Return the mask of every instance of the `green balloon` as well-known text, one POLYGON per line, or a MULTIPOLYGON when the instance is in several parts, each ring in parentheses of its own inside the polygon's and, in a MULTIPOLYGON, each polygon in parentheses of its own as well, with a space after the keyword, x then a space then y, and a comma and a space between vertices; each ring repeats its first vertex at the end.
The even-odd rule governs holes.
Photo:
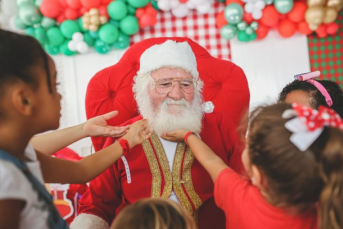
POLYGON ((135 8, 141 8, 146 6, 149 2, 149 0, 128 0, 128 3, 135 8))
POLYGON ((60 26, 60 29, 62 33, 65 38, 71 39, 73 34, 76 32, 80 32, 81 30, 79 26, 77 21, 73 20, 64 20, 60 26))
POLYGON ((60 52, 65 55, 67 56, 71 56, 77 53, 73 51, 72 51, 68 48, 68 44, 70 40, 65 40, 60 46, 60 52))
POLYGON ((111 19, 107 22, 113 25, 118 28, 120 27, 120 22, 112 19, 111 19))
POLYGON ((84 38, 83 38, 85 42, 86 42, 89 47, 92 47, 93 46, 95 41, 93 37, 88 33, 85 33, 84 36, 84 38))
POLYGON ((257 30, 259 25, 258 26, 258 22, 254 21, 250 24, 250 28, 251 27, 255 30, 257 30))
POLYGON ((24 2, 19 5, 18 13, 19 17, 25 25, 30 26, 32 26, 40 22, 42 17, 37 7, 31 3, 29 2, 24 2))
POLYGON ((246 28, 245 31, 248 35, 250 35, 254 33, 254 29, 253 28, 249 26, 249 27, 246 28))
MULTIPOLYGON (((156 0, 150 0, 151 4, 155 10, 156 9, 158 12, 160 10, 158 6, 158 4, 156 0)), ((226 0, 224 0, 224 1, 225 1, 226 0)))
POLYGON ((115 0, 118 1, 122 2, 127 3, 127 0, 115 0))
POLYGON ((293 7, 294 3, 293 0, 275 0, 274 3, 274 5, 277 11, 282 14, 285 14, 291 11, 293 7))
POLYGON ((120 21, 120 28, 123 33, 130 36, 138 32, 139 28, 138 20, 135 16, 129 15, 120 21))
POLYGON ((227 22, 231 24, 237 24, 242 21, 244 11, 241 5, 237 3, 230 3, 232 4, 227 5, 224 10, 224 16, 227 22))
POLYGON ((96 39, 100 36, 98 36, 98 31, 90 31, 88 32, 91 37, 95 39, 96 39))
POLYGON ((128 13, 128 9, 127 5, 123 2, 119 1, 116 1, 112 2, 108 5, 107 10, 110 17, 111 18, 115 20, 120 20, 124 18, 128 13))
POLYGON ((275 1, 273 0, 263 0, 266 5, 269 5, 273 3, 275 1))
POLYGON ((95 41, 94 47, 97 52, 101 54, 105 54, 109 52, 111 49, 111 47, 107 44, 101 40, 99 39, 95 41))
POLYGON ((26 27, 26 26, 18 16, 19 15, 15 16, 14 23, 16 27, 17 28, 21 29, 25 29, 26 27))
POLYGON ((229 40, 235 37, 237 33, 237 28, 233 25, 228 24, 228 25, 223 26, 220 30, 221 37, 222 37, 227 40, 229 40))
POLYGON ((16 2, 18 7, 21 7, 19 6, 23 3, 29 3, 34 4, 34 1, 32 0, 17 0, 16 2))
POLYGON ((60 49, 59 46, 57 46, 45 45, 44 47, 46 52, 51 55, 56 55, 60 53, 60 49))
POLYGON ((30 27, 25 30, 26 34, 30 36, 35 37, 35 29, 36 28, 30 27))
POLYGON ((47 38, 45 29, 43 27, 39 27, 35 29, 35 36, 38 41, 43 45, 47 44, 48 42, 48 38, 47 38))
POLYGON ((108 23, 101 26, 101 27, 98 32, 99 36, 99 38, 103 41, 108 44, 110 44, 116 41, 118 38, 119 33, 117 28, 113 25, 108 23))
POLYGON ((252 40, 256 40, 257 39, 257 35, 255 31, 253 33, 249 35, 249 38, 252 42, 252 40))
POLYGON ((41 7, 40 6, 43 0, 35 0, 35 4, 37 7, 41 7))
POLYGON ((47 29, 47 28, 51 28, 49 27, 55 26, 56 22, 55 20, 51 18, 43 17, 41 23, 42 26, 47 29))
POLYGON ((135 15, 136 11, 136 8, 132 7, 134 6, 128 5, 128 14, 131 15, 135 15))
POLYGON ((119 34, 118 38, 116 42, 114 42, 113 47, 116 49, 124 49, 128 47, 130 43, 130 39, 129 36, 128 36, 121 32, 119 32, 119 34))
POLYGON ((248 26, 246 22, 244 21, 242 21, 238 23, 237 26, 238 30, 245 30, 248 26))
POLYGON ((55 27, 52 27, 47 30, 47 35, 49 42, 50 45, 53 46, 57 46, 61 45, 64 41, 65 39, 59 28, 55 27))
POLYGON ((239 31, 238 33, 238 37, 237 35, 239 41, 246 42, 248 42, 250 39, 248 34, 244 31, 239 31))
POLYGON ((83 27, 83 23, 82 18, 84 17, 80 17, 78 20, 78 24, 80 28, 81 31, 84 32, 89 31, 83 27))

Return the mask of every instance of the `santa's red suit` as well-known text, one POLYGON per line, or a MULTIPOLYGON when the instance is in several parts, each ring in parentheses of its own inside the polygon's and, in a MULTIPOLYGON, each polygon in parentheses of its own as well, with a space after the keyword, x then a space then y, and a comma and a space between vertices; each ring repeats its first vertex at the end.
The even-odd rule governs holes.
MULTIPOLYGON (((153 134, 149 139, 144 141, 143 144, 135 146, 126 157, 128 164, 130 173, 131 183, 128 183, 127 174, 123 161, 119 160, 98 177, 90 182, 89 190, 81 197, 79 212, 98 216, 110 225, 120 211, 126 206, 146 197, 164 197, 169 198, 173 190, 182 205, 193 215, 200 228, 215 229, 225 228, 225 217, 223 213, 219 208, 215 206, 213 196, 213 182, 208 174, 205 170, 194 157, 188 147, 183 143, 178 143, 176 148, 172 171, 170 171, 167 158, 162 145, 157 135, 153 134)), ((199 137, 219 156, 231 167, 238 171, 242 171, 241 154, 242 148, 239 141, 235 125, 222 114, 216 113, 206 114, 203 120, 203 127, 199 137)), ((113 138, 108 138, 105 147, 111 144, 115 141, 113 138)), ((142 118, 139 116, 130 120, 127 124, 132 123, 142 118)))

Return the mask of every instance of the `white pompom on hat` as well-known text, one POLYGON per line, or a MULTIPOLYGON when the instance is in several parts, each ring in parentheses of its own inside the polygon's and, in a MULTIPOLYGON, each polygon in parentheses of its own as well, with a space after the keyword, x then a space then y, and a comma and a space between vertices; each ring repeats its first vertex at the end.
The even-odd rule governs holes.
POLYGON ((191 48, 187 42, 176 42, 171 40, 167 40, 167 41, 161 44, 154 45, 144 51, 140 58, 140 68, 137 73, 142 74, 148 73, 163 67, 181 68, 187 71, 192 75, 194 79, 199 79, 199 74, 197 70, 197 64, 195 56, 191 48))

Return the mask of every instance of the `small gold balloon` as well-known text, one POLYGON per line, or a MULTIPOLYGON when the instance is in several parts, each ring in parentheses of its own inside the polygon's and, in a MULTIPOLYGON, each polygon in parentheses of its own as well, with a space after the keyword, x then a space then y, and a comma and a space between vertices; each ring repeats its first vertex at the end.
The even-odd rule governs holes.
POLYGON ((326 1, 327 0, 307 0, 307 2, 308 8, 316 6, 324 6, 326 1))
POLYGON ((89 24, 87 23, 83 23, 83 28, 87 30, 89 30, 89 24))
POLYGON ((96 25, 92 24, 89 26, 89 30, 93 31, 93 32, 97 31, 99 27, 96 25))
POLYGON ((99 17, 94 15, 94 17, 93 15, 90 19, 91 24, 98 25, 100 24, 100 21, 99 17))
POLYGON ((328 7, 325 10, 325 15, 323 21, 325 23, 330 23, 335 21, 338 15, 338 13, 334 8, 328 7))
POLYGON ((82 16, 86 17, 90 17, 90 16, 89 12, 87 12, 82 16))
POLYGON ((92 16, 98 16, 99 14, 99 10, 95 8, 93 8, 89 10, 89 14, 92 16))
POLYGON ((325 11, 323 7, 319 6, 314 6, 316 7, 311 7, 307 9, 305 15, 305 19, 309 25, 313 25, 313 27, 317 26, 317 27, 323 22, 325 14, 325 11))
POLYGON ((343 5, 343 0, 328 0, 327 2, 327 6, 335 9, 338 11, 340 11, 342 9, 343 5))
POLYGON ((318 27, 318 25, 309 24, 309 29, 313 31, 315 31, 318 27))
POLYGON ((101 24, 105 24, 108 20, 107 20, 106 16, 101 16, 99 17, 100 19, 101 24))
POLYGON ((82 22, 85 23, 89 23, 90 22, 90 18, 85 16, 82 17, 82 22))

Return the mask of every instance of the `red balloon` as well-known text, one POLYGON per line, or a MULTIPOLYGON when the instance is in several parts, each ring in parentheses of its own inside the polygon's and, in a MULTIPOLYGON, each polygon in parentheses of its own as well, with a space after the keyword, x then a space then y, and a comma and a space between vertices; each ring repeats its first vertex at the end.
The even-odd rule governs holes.
POLYGON ((285 18, 280 21, 278 25, 278 31, 281 36, 286 38, 291 37, 295 33, 297 29, 297 25, 289 19, 285 18))
POLYGON ((54 0, 46 1, 47 0, 43 1, 42 2, 40 6, 40 10, 43 15, 50 18, 56 18, 61 14, 63 9, 59 1, 58 0, 54 0))
POLYGON ((78 10, 81 9, 82 5, 80 0, 66 0, 67 4, 70 8, 78 10))
POLYGON ((244 9, 244 4, 246 4, 242 1, 240 0, 226 0, 226 5, 228 5, 232 3, 237 3, 240 4, 244 9))
POLYGON ((274 6, 270 5, 269 5, 265 7, 262 12, 263 14, 262 18, 260 20, 263 24, 269 27, 272 27, 277 25, 279 21, 280 15, 280 13, 276 10, 274 6))
POLYGON ((287 16, 291 21, 296 22, 300 22, 304 20, 305 13, 307 9, 307 5, 305 3, 301 2, 295 2, 293 8, 287 15, 287 16))
POLYGON ((86 8, 89 9, 94 8, 98 8, 100 6, 101 2, 101 0, 81 0, 82 5, 86 8))
POLYGON ((318 37, 323 38, 327 37, 328 33, 327 35, 326 26, 323 24, 319 26, 315 31, 316 32, 318 37))
POLYGON ((268 35, 269 31, 269 28, 261 23, 260 22, 256 31, 255 31, 257 35, 257 39, 259 40, 264 38, 268 35))
POLYGON ((146 8, 146 13, 156 17, 158 13, 157 12, 150 3, 149 3, 146 8))
POLYGON ((67 8, 64 13, 64 14, 66 18, 66 19, 70 19, 73 20, 78 18, 79 16, 79 12, 76 10, 69 8, 67 8))
POLYGON ((153 26, 155 21, 156 24, 156 22, 153 17, 154 16, 152 16, 148 14, 144 14, 144 16, 143 14, 139 21, 139 24, 140 28, 144 28, 148 26, 153 26))
POLYGON ((146 9, 140 8, 138 9, 137 9, 135 13, 137 18, 140 18, 146 13, 145 10, 146 9))
POLYGON ((108 20, 109 18, 109 17, 108 13, 107 8, 106 6, 101 6, 100 5, 99 10, 100 15, 106 16, 107 18, 108 20))
POLYGON ((333 22, 334 23, 326 24, 326 29, 327 33, 331 35, 336 34, 339 28, 339 25, 337 23, 333 22))
POLYGON ((299 23, 298 23, 297 27, 298 27, 297 29, 299 33, 307 35, 309 35, 313 32, 309 27, 308 23, 305 20, 303 21, 299 23))
POLYGON ((252 16, 252 14, 245 12, 244 11, 243 20, 243 21, 247 22, 249 24, 253 22, 254 20, 252 16))
POLYGON ((101 3, 102 5, 106 5, 106 6, 114 0, 102 0, 101 3))
POLYGON ((218 28, 221 28, 227 24, 228 24, 228 23, 225 18, 224 13, 224 11, 223 11, 216 16, 216 24, 218 28))
POLYGON ((66 8, 67 7, 67 3, 66 0, 59 0, 60 3, 63 8, 66 8))
POLYGON ((56 20, 58 23, 62 23, 65 19, 66 20, 65 16, 66 15, 62 14, 58 16, 56 20))

